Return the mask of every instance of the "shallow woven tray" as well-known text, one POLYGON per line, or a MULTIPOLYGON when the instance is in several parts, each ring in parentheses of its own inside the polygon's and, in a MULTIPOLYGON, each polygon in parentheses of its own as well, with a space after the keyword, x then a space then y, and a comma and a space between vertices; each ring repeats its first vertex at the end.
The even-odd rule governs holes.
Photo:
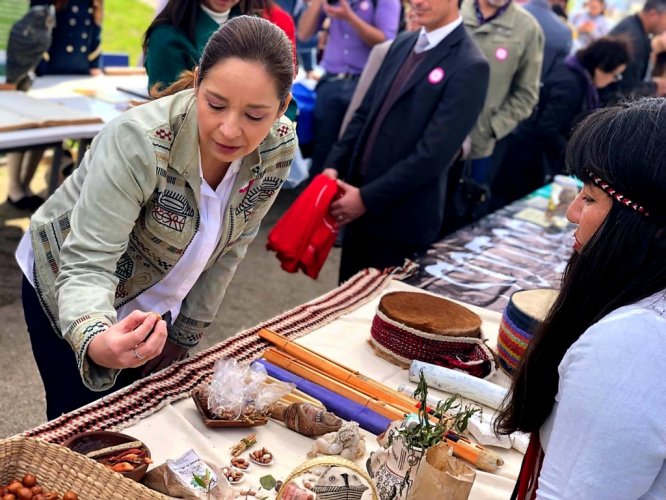
POLYGON ((87 458, 64 447, 33 438, 15 437, 0 441, 0 482, 5 483, 13 479, 19 479, 28 473, 36 476, 39 484, 47 491, 56 491, 61 495, 70 489, 78 494, 79 500, 107 500, 154 499, 165 500, 169 498, 112 471, 104 465, 87 458))

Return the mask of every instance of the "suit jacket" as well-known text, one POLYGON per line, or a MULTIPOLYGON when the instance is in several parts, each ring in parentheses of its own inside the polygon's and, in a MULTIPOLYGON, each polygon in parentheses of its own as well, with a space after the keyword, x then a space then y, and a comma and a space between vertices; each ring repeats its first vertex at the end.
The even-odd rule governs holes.
POLYGON ((466 136, 472 129, 483 107, 489 81, 489 68, 484 56, 461 25, 429 51, 404 86, 382 123, 363 175, 360 174, 360 162, 373 123, 401 66, 413 49, 420 32, 401 34, 394 42, 369 90, 341 140, 334 146, 325 166, 337 169, 341 176, 359 187, 367 212, 355 222, 365 233, 385 242, 399 240, 404 245, 427 246, 436 240, 443 219, 448 171, 466 136))
POLYGON ((558 16, 553 12, 547 0, 531 0, 522 6, 534 17, 541 27, 544 33, 545 42, 541 78, 542 82, 546 80, 547 74, 553 67, 557 61, 560 61, 570 54, 573 41, 572 29, 558 16))
POLYGON ((649 63, 652 48, 650 38, 646 32, 638 15, 633 15, 626 18, 616 25, 610 32, 610 36, 624 36, 629 43, 632 56, 623 74, 622 80, 607 87, 604 93, 608 95, 612 91, 619 91, 622 95, 633 98, 656 95, 656 84, 650 80, 648 73, 649 63))

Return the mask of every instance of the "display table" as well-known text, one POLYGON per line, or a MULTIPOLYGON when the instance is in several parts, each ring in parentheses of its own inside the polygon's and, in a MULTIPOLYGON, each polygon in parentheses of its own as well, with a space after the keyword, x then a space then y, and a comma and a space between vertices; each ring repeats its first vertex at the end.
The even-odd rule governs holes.
MULTIPOLYGON (((409 383, 407 371, 378 358, 368 343, 370 325, 381 295, 390 291, 416 290, 386 274, 371 270, 355 276, 345 284, 326 295, 244 332, 189 359, 92 404, 30 431, 25 434, 60 443, 72 435, 86 430, 119 429, 147 443, 156 464, 181 455, 192 447, 202 458, 210 460, 221 466, 228 465, 230 447, 251 432, 256 432, 258 444, 271 450, 276 458, 274 465, 263 467, 253 464, 239 489, 251 486, 256 490, 260 476, 271 474, 278 479, 285 479, 289 472, 306 459, 306 454, 312 445, 312 440, 288 430, 279 423, 271 421, 265 426, 240 429, 210 429, 205 426, 189 395, 190 390, 210 376, 214 362, 222 356, 233 357, 241 361, 256 359, 268 346, 255 335, 262 326, 294 339, 299 338, 299 343, 393 388, 409 383)), ((495 449, 506 462, 495 474, 478 471, 470 498, 487 500, 509 498, 523 457, 518 451, 495 449)), ((495 345, 500 315, 477 307, 470 307, 483 318, 483 331, 491 346, 495 345)), ((368 452, 377 448, 375 437, 365 432, 368 452)), ((509 383, 505 375, 498 371, 491 380, 505 386, 509 383)), ((446 394, 433 390, 432 396, 444 398, 446 394)), ((490 416, 493 411, 485 407, 484 415, 490 416)), ((365 466, 368 454, 358 462, 365 466)))
POLYGON ((551 220, 545 217, 552 186, 549 185, 447 236, 433 245, 424 257, 419 260, 420 268, 418 273, 406 281, 410 284, 438 294, 499 312, 504 310, 512 293, 519 290, 541 288, 558 288, 563 270, 572 251, 574 225, 568 223, 564 217, 565 206, 559 208, 558 212, 551 220))
MULTIPOLYGON (((45 99, 52 103, 57 103, 73 110, 72 114, 102 119, 97 123, 91 123, 45 127, 39 127, 0 133, 0 152, 20 151, 37 147, 55 147, 53 165, 60 166, 61 142, 67 139, 81 140, 83 145, 96 136, 104 125, 127 109, 131 100, 137 97, 127 92, 118 91, 118 87, 130 89, 147 89, 147 77, 142 75, 106 76, 62 75, 64 76, 48 76, 37 78, 32 89, 28 92, 28 96, 37 99, 45 99)), ((49 183, 49 192, 53 192, 57 186, 58 172, 54 167, 49 183)), ((0 109, 4 100, 11 99, 11 93, 0 92, 0 109)))

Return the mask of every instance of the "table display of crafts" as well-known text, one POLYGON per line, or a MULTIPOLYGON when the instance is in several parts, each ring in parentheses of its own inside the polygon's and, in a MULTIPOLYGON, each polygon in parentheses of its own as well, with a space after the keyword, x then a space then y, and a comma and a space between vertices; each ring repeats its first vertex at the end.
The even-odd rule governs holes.
POLYGON ((484 418, 478 405, 463 405, 461 396, 497 410, 507 390, 486 380, 497 368, 495 358, 482 337, 479 317, 463 307, 440 298, 420 293, 410 295, 386 294, 380 303, 369 340, 378 355, 409 369, 409 379, 416 384, 416 392, 404 387, 393 389, 268 330, 261 330, 258 335, 272 345, 261 359, 250 365, 239 365, 233 360, 217 360, 211 381, 193 391, 192 396, 205 424, 211 428, 264 425, 269 418, 282 422, 288 429, 313 439, 307 459, 286 479, 272 477, 270 466, 277 460, 271 448, 257 442, 256 434, 249 434, 230 448, 230 461, 220 464, 205 462, 192 450, 149 471, 143 483, 156 491, 181 498, 220 500, 255 497, 288 500, 324 500, 341 498, 355 500, 467 499, 478 471, 494 472, 504 464, 502 458, 486 446, 513 447, 524 452, 526 441, 525 436, 494 436, 491 419, 484 418), (378 436, 379 449, 368 455, 362 428, 378 436), (442 402, 428 395, 429 385, 454 395, 442 402), (246 478, 247 474, 260 477, 261 488, 246 478), (411 339, 406 349, 397 339, 411 339), (432 359, 433 352, 439 352, 440 358, 432 359))

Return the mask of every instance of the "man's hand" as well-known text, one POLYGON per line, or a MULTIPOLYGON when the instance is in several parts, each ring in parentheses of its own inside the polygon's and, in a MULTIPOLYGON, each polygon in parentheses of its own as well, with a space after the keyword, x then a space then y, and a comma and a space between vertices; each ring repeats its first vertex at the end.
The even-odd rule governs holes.
POLYGON ((135 310, 127 317, 95 336, 88 346, 87 355, 92 361, 101 366, 114 369, 133 368, 143 365, 161 353, 167 339, 167 331, 166 322, 156 313, 135 310))
POLYGON ((348 21, 354 14, 352 9, 347 0, 339 0, 339 3, 336 5, 331 5, 326 2, 323 5, 323 9, 328 17, 348 21))
POLYGON ((327 168, 322 171, 322 174, 330 179, 335 180, 339 179, 338 178, 338 171, 332 168, 327 168))
POLYGON ((666 78, 662 77, 654 77, 653 80, 657 87, 657 95, 660 96, 666 96, 666 78))
POLYGON ((166 368, 173 363, 184 359, 188 356, 189 350, 188 348, 180 346, 168 340, 167 340, 161 353, 156 357, 146 363, 142 370, 142 376, 146 376, 166 368))
POLYGON ((652 38, 651 43, 652 55, 655 56, 662 53, 666 51, 666 32, 659 35, 656 35, 652 38))
POLYGON ((348 224, 361 216, 366 212, 366 208, 361 197, 359 188, 348 184, 341 180, 338 180, 338 185, 340 192, 337 199, 331 205, 330 212, 340 226, 348 224))

